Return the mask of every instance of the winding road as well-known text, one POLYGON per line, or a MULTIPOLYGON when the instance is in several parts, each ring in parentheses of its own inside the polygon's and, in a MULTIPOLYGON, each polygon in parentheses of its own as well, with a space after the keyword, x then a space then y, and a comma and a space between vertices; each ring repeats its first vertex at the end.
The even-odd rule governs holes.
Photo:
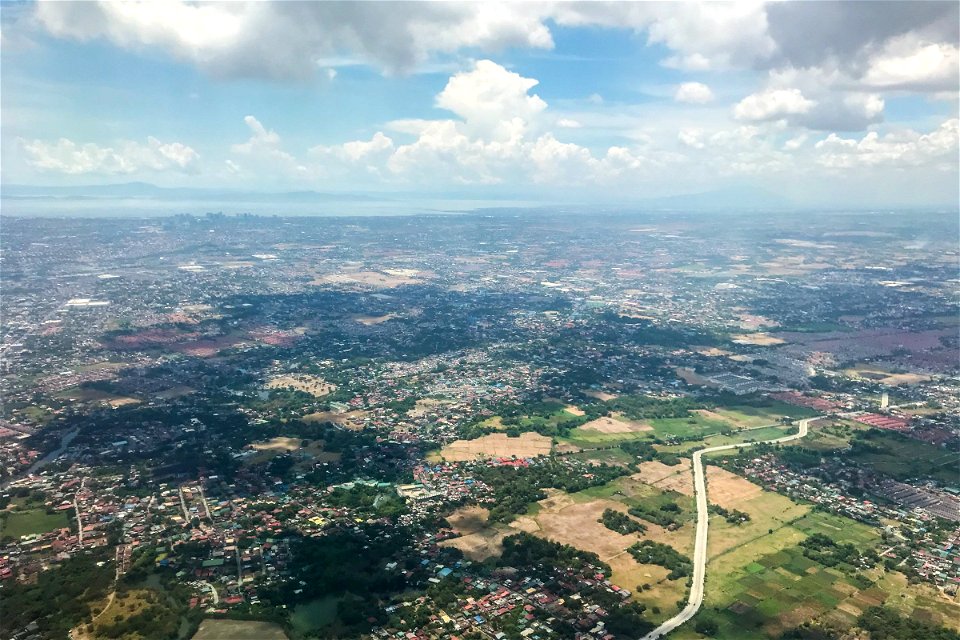
POLYGON ((687 605, 677 614, 643 637, 642 640, 656 640, 665 636, 692 618, 698 611, 703 602, 707 554, 708 523, 709 519, 705 474, 702 459, 703 454, 752 446, 763 443, 774 444, 795 440, 807 436, 810 423, 819 417, 813 417, 798 421, 798 433, 771 440, 731 444, 712 447, 696 451, 693 456, 693 464, 697 514, 697 524, 693 564, 694 568, 691 588, 687 605))

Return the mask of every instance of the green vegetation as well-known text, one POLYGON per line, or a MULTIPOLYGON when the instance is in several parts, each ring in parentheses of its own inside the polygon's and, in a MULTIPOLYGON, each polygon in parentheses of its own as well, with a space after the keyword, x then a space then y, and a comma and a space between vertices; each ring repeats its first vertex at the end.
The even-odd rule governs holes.
POLYGON ((708 508, 709 512, 717 514, 724 518, 728 523, 738 525, 742 524, 751 520, 750 514, 734 509, 728 509, 712 503, 708 508))
POLYGON ((858 626, 869 632, 871 640, 960 640, 960 634, 952 630, 935 626, 916 620, 901 616, 890 609, 883 607, 872 607, 864 611, 857 621, 858 626))
POLYGON ((842 565, 855 569, 865 569, 875 566, 879 559, 876 553, 872 551, 861 552, 853 544, 847 543, 838 544, 832 538, 817 532, 799 544, 804 550, 805 556, 827 567, 842 565))
POLYGON ((667 578, 672 580, 691 575, 693 571, 693 565, 691 559, 681 554, 668 545, 648 540, 643 540, 631 546, 628 550, 637 562, 643 564, 655 564, 671 570, 667 578))
POLYGON ((109 562, 98 564, 111 558, 113 554, 105 552, 76 556, 65 561, 59 567, 38 573, 36 583, 6 583, 0 591, 0 631, 5 637, 9 637, 32 621, 36 621, 43 638, 67 640, 69 630, 90 616, 92 604, 105 598, 114 576, 114 566, 109 562))
POLYGON ((609 508, 604 510, 599 522, 609 529, 623 535, 639 532, 641 533, 646 531, 647 527, 641 523, 637 522, 621 512, 609 508))
POLYGON ((366 513, 379 516, 396 516, 406 512, 406 505, 393 488, 383 488, 361 484, 356 484, 349 488, 337 488, 327 496, 326 500, 331 506, 349 508, 361 513, 366 513))
POLYGON ((899 433, 874 429, 855 432, 850 451, 844 454, 845 459, 870 468, 899 480, 905 480, 911 478, 932 479, 948 486, 960 486, 960 453, 955 449, 947 449, 913 439, 899 433))
POLYGON ((580 550, 574 547, 538 537, 525 532, 503 538, 503 552, 499 561, 499 565, 532 570, 543 579, 551 580, 553 572, 583 571, 589 568, 594 568, 606 574, 610 574, 610 567, 594 553, 580 550))
POLYGON ((18 539, 22 536, 45 533, 56 529, 69 527, 69 521, 65 512, 61 511, 50 511, 38 508, 23 510, 17 510, 0 514, 0 538, 8 538, 18 539))
POLYGON ((644 504, 633 506, 628 509, 628 513, 663 527, 674 527, 679 526, 684 516, 683 511, 677 503, 672 501, 667 501, 655 507, 644 504))
POLYGON ((547 498, 544 488, 555 488, 571 493, 581 491, 589 487, 599 486, 628 473, 627 469, 618 466, 592 465, 587 470, 566 464, 552 457, 546 462, 529 467, 482 467, 476 470, 475 476, 492 487, 496 504, 490 511, 488 518, 491 522, 509 522, 517 514, 525 513, 529 504, 547 498))

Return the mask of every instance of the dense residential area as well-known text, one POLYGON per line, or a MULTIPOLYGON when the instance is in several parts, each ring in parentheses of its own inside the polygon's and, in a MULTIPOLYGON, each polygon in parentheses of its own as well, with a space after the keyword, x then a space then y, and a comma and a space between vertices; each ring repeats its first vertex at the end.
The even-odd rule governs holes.
POLYGON ((891 227, 880 236, 834 233, 836 220, 812 216, 803 223, 733 214, 722 220, 648 214, 582 218, 546 214, 520 222, 504 214, 358 220, 209 215, 98 224, 93 220, 6 220, 3 403, 0 437, 0 597, 5 638, 182 638, 259 624, 261 637, 637 638, 678 614, 691 594, 697 509, 691 455, 699 449, 741 444, 705 458, 709 524, 704 605, 675 637, 837 638, 886 618, 955 629, 960 611, 960 507, 956 281, 951 275, 958 251, 945 241, 954 222, 931 213, 929 231, 891 227), (798 421, 808 419, 809 433, 781 444, 757 444, 798 434, 798 421), (920 260, 908 248, 921 239, 935 247, 920 260), (775 607, 757 595, 775 592, 783 602, 775 607))

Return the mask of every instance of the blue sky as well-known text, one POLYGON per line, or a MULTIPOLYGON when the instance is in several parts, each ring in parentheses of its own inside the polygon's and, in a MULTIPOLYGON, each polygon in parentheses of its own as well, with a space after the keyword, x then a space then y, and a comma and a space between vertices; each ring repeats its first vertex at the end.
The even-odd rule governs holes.
POLYGON ((2 18, 2 183, 61 185, 146 181, 168 186, 465 193, 559 198, 628 200, 735 187, 755 187, 787 195, 798 204, 957 204, 958 35, 956 3, 641 4, 637 3, 340 3, 118 4, 110 2, 4 3, 2 18))

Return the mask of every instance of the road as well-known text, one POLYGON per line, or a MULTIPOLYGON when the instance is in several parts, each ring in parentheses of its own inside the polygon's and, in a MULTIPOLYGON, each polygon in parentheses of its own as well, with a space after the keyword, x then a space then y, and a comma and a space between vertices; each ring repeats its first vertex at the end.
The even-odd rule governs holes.
POLYGON ((81 491, 83 491, 86 478, 84 476, 80 482, 78 490, 74 493, 73 502, 78 530, 78 546, 82 548, 83 542, 83 524, 78 500, 78 496, 81 491))
MULTIPOLYGON (((697 524, 693 564, 694 570, 688 602, 684 609, 645 636, 641 640, 654 640, 662 638, 692 618, 701 607, 704 595, 704 588, 707 557, 707 546, 709 517, 705 475, 702 459, 703 454, 752 446, 761 442, 751 442, 717 446, 696 451, 693 456, 693 464, 697 514, 697 524)), ((762 443, 773 444, 787 442, 805 437, 808 433, 810 423, 818 417, 800 420, 798 433, 771 440, 762 441, 762 443)))

